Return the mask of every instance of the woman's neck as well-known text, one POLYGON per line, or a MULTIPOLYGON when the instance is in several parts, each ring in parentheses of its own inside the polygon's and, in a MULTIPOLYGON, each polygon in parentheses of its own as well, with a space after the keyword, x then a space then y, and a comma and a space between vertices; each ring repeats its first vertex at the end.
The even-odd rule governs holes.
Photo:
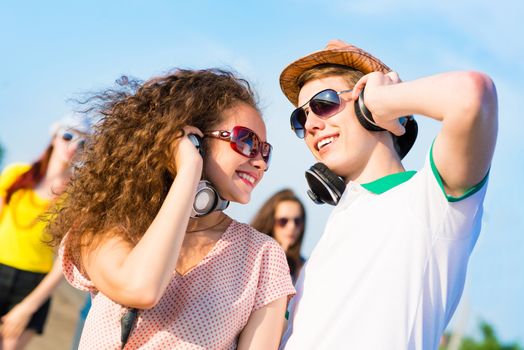
POLYGON ((36 185, 35 190, 41 198, 46 198, 51 199, 62 193, 66 186, 69 181, 71 174, 71 167, 63 162, 59 159, 57 159, 55 154, 52 154, 49 162, 47 170, 42 180, 36 185))
POLYGON ((193 233, 211 231, 221 227, 221 224, 225 222, 228 216, 223 213, 219 211, 217 211, 205 216, 197 218, 190 218, 186 232, 187 233, 193 233))

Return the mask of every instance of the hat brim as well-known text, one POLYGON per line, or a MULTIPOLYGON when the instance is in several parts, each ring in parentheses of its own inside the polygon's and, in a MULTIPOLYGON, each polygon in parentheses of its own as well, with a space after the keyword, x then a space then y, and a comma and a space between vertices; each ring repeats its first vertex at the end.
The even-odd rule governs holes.
POLYGON ((351 45, 344 48, 328 49, 316 52, 301 58, 288 65, 282 72, 280 76, 280 85, 283 92, 290 102, 297 107, 298 103, 298 97, 300 90, 297 80, 304 72, 318 65, 325 64, 337 64, 346 66, 360 71, 365 74, 377 71, 386 73, 392 70, 381 61, 367 52, 351 45))

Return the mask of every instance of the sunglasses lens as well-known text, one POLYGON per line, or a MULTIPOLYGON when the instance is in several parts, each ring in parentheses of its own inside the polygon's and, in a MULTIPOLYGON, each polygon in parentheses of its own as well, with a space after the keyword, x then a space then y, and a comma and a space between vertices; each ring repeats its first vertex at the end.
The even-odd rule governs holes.
POLYGON ((62 139, 66 141, 71 141, 74 137, 74 135, 72 133, 68 132, 64 132, 62 135, 62 139))
POLYGON ((325 118, 329 117, 335 114, 339 110, 340 104, 340 100, 338 94, 333 90, 329 90, 329 89, 321 92, 312 98, 309 104, 311 109, 317 116, 325 118))
POLYGON ((291 126, 292 129, 299 138, 304 138, 305 133, 304 132, 306 120, 307 119, 305 111, 301 108, 296 108, 298 109, 295 109, 291 116, 290 120, 291 126))
POLYGON ((270 144, 266 143, 265 142, 262 146, 262 157, 264 160, 267 166, 268 168, 271 160, 271 155, 272 147, 270 144))
POLYGON ((280 227, 285 227, 287 225, 288 219, 286 218, 280 218, 276 219, 276 224, 280 227))
POLYGON ((233 130, 231 139, 234 143, 234 149, 241 154, 247 157, 252 158, 256 156, 257 149, 254 147, 258 145, 258 141, 255 134, 250 130, 246 128, 240 127, 234 127, 233 130))

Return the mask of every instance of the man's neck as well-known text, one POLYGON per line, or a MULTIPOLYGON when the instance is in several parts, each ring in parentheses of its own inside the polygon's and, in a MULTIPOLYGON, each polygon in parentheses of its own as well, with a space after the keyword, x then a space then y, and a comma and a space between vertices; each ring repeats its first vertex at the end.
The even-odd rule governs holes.
POLYGON ((398 156, 395 151, 385 146, 377 146, 369 158, 366 164, 364 165, 359 173, 349 177, 346 182, 353 181, 361 184, 368 183, 388 175, 405 171, 405 170, 398 156))

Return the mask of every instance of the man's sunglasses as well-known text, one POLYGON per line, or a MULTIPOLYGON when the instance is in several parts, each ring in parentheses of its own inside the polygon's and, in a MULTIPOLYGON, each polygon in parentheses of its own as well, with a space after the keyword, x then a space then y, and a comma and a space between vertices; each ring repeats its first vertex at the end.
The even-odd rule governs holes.
POLYGON ((255 158, 260 153, 266 165, 266 171, 269 166, 271 155, 272 147, 269 143, 260 141, 260 140, 256 133, 250 129, 242 126, 236 126, 230 131, 226 131, 222 130, 209 132, 204 135, 207 137, 211 137, 227 141, 229 141, 232 149, 238 153, 248 158, 255 158))
POLYGON ((344 90, 337 92, 332 89, 327 89, 317 93, 307 102, 293 111, 290 118, 291 128, 299 138, 304 138, 305 134, 305 126, 307 118, 307 114, 305 109, 308 104, 310 111, 322 119, 326 119, 334 115, 340 111, 341 101, 339 95, 345 93, 353 91, 351 90, 344 90))
POLYGON ((290 218, 284 217, 280 217, 282 218, 276 218, 275 220, 275 224, 280 227, 282 228, 286 226, 288 223, 289 222, 294 222, 295 227, 298 227, 302 225, 303 221, 304 220, 300 217, 290 218))

